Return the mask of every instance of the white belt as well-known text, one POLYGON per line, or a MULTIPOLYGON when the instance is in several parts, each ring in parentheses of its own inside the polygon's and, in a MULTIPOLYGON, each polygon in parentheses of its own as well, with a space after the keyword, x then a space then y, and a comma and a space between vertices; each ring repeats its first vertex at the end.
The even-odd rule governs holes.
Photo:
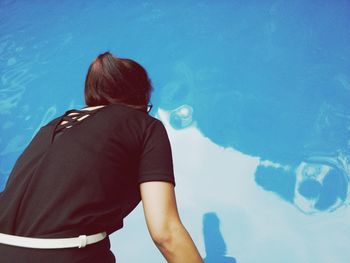
POLYGON ((8 245, 23 247, 32 248, 52 249, 61 248, 67 248, 76 247, 81 248, 87 245, 92 244, 98 242, 102 240, 106 237, 106 232, 103 232, 95 234, 86 236, 87 235, 80 235, 79 237, 71 238, 32 238, 12 235, 0 233, 0 243, 8 245))

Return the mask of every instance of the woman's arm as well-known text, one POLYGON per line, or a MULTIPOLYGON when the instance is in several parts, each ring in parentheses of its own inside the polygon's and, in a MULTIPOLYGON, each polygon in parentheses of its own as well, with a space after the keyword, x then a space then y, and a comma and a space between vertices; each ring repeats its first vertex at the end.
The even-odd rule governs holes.
POLYGON ((170 263, 202 263, 203 261, 195 245, 190 236, 184 227, 179 217, 176 202, 174 188, 173 184, 167 182, 153 181, 140 184, 141 195, 144 212, 147 226, 152 239, 165 258, 170 263))

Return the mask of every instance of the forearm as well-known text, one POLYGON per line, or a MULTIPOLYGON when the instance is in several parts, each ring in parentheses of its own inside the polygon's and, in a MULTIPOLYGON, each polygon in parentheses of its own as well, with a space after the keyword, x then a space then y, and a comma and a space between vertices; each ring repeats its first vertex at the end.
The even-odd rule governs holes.
POLYGON ((181 223, 177 223, 176 225, 172 227, 167 236, 160 242, 155 242, 158 248, 166 259, 168 263, 204 263, 192 239, 187 231, 181 223))

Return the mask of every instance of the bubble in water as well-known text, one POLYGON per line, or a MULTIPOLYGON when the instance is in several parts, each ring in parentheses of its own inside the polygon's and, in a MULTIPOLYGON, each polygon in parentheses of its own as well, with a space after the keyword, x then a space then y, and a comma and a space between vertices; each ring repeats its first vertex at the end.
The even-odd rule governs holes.
POLYGON ((183 129, 189 126, 193 123, 193 109, 191 106, 187 105, 183 105, 175 109, 170 112, 170 116, 169 121, 172 127, 176 129, 183 129))
POLYGON ((296 179, 294 203, 302 212, 309 214, 320 212, 330 212, 346 204, 348 197, 349 173, 347 159, 337 158, 313 157, 299 165, 296 171, 296 179))

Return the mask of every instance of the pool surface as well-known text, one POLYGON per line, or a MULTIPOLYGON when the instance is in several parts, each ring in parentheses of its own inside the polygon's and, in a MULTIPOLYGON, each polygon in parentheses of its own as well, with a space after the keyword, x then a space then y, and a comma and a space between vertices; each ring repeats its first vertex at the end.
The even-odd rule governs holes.
MULTIPOLYGON (((0 191, 4 188, 9 174, 17 158, 39 129, 49 121, 69 109, 84 107, 83 92, 85 74, 93 58, 107 50, 118 56, 131 58, 141 63, 148 71, 154 87, 152 115, 162 120, 167 129, 172 146, 177 185, 176 190, 181 217, 207 263, 235 262, 240 263, 350 263, 349 161, 350 153, 350 1, 241 1, 137 1, 66 1, 23 1, 0 0, 0 191)), ((139 206, 124 222, 124 228, 111 236, 112 248, 119 262, 165 262, 148 235, 142 212, 143 207, 139 206)))

